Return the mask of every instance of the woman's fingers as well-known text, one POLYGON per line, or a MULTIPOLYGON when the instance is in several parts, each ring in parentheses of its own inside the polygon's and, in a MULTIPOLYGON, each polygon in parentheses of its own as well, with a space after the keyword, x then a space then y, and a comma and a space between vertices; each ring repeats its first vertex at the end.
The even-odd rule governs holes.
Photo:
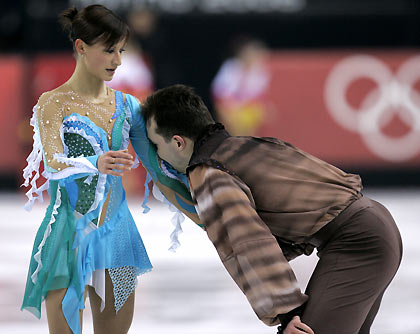
POLYGON ((126 166, 131 167, 133 163, 133 160, 120 158, 114 158, 113 162, 111 163, 113 164, 117 164, 126 166))
POLYGON ((104 173, 116 176, 122 176, 124 171, 130 171, 132 166, 134 162, 133 157, 127 150, 122 150, 118 151, 109 151, 103 154, 98 161, 99 170, 104 173))
POLYGON ((115 168, 115 165, 119 165, 118 167, 122 167, 126 170, 130 170, 134 162, 133 157, 132 155, 124 151, 109 151, 110 153, 106 152, 108 153, 107 161, 110 165, 114 165, 109 167, 115 168))
POLYGON ((111 156, 111 157, 115 158, 119 158, 128 160, 132 160, 133 162, 133 156, 129 153, 125 151, 109 151, 111 156))

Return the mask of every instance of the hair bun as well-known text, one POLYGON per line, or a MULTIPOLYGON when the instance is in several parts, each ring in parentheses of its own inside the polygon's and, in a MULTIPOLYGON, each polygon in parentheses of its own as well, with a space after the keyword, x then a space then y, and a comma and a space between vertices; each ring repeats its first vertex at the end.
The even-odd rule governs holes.
MULTIPOLYGON (((79 12, 77 8, 76 7, 72 7, 65 10, 59 15, 59 22, 64 30, 71 34, 72 30, 72 24, 76 16, 79 12)), ((72 39, 71 35, 70 37, 69 35, 70 39, 72 39)))
POLYGON ((62 12, 59 16, 59 21, 64 31, 66 31, 70 40, 73 44, 73 50, 75 47, 74 43, 77 39, 81 39, 85 44, 90 45, 100 42, 108 48, 120 41, 127 40, 129 33, 129 27, 123 22, 121 18, 103 5, 90 5, 78 11, 74 6, 62 12))

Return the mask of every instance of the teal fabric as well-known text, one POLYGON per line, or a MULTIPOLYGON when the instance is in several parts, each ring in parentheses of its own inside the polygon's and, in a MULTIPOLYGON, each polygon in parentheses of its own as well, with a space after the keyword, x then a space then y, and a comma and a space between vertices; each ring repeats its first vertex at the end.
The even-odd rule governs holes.
MULTIPOLYGON (((141 112, 140 106, 136 99, 132 95, 127 95, 127 102, 130 107, 132 115, 132 125, 130 131, 130 140, 135 151, 143 165, 154 181, 158 181, 169 188, 171 188, 175 193, 192 202, 191 193, 190 195, 188 182, 185 176, 182 179, 178 178, 177 179, 169 177, 164 173, 159 165, 159 159, 154 145, 149 140, 147 136, 147 131, 145 122, 141 112)), ((188 204, 178 196, 179 200, 184 208, 188 211, 195 214, 196 212, 194 207, 188 204)))
POLYGON ((51 197, 51 201, 48 207, 44 218, 36 235, 30 263, 22 309, 27 309, 39 318, 41 317, 41 303, 45 298, 49 290, 59 289, 68 287, 71 277, 78 274, 74 270, 76 257, 76 253, 72 246, 73 242, 75 226, 75 221, 73 215, 73 210, 68 200, 68 196, 65 189, 58 190, 61 198, 61 204, 55 217, 55 222, 50 225, 50 221, 53 215, 53 208, 57 198, 58 181, 50 181, 50 185, 49 192, 51 197), (41 254, 41 260, 44 267, 39 271, 36 283, 32 281, 31 276, 39 265, 33 259, 48 227, 51 226, 51 232, 41 254))
MULTIPOLYGON (((39 318, 41 314, 41 304, 50 290, 65 288, 67 289, 62 305, 64 315, 73 333, 80 334, 79 310, 84 308, 84 291, 95 270, 125 267, 132 267, 137 275, 150 271, 152 267, 142 240, 127 205, 121 178, 97 173, 76 173, 50 182, 49 192, 51 200, 35 239, 28 275, 22 309, 27 309, 39 318), (109 199, 104 222, 101 226, 97 226, 99 215, 109 193, 109 199), (35 257, 38 252, 40 256, 40 260, 35 257), (92 206, 97 202, 97 208, 92 206)), ((97 157, 109 150, 105 132, 85 116, 74 114, 64 118, 64 145, 67 149, 67 157, 92 157, 96 166, 97 157), (75 131, 84 129, 86 137, 75 131)), ((123 94, 116 92, 117 105, 115 113, 116 119, 113 128, 111 150, 127 149, 128 141, 128 128, 131 123, 131 112, 127 104, 123 102, 123 94)), ((129 283, 127 277, 127 288, 129 283)))

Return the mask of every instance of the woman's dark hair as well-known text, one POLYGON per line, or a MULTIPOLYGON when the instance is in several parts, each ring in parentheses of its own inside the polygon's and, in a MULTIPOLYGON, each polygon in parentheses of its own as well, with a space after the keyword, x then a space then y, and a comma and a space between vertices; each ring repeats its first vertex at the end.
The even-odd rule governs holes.
POLYGON ((82 39, 86 44, 91 45, 101 41, 108 49, 122 40, 127 40, 129 36, 129 29, 127 24, 116 14, 104 6, 96 4, 97 5, 90 5, 79 11, 76 7, 70 8, 62 12, 59 16, 59 21, 62 27, 68 34, 68 35, 74 46, 75 39, 82 39))
POLYGON ((156 132, 162 136, 167 142, 171 139, 173 135, 182 135, 194 140, 196 140, 208 125, 215 123, 208 109, 201 98, 194 92, 193 88, 184 85, 178 84, 161 89, 150 95, 142 105, 142 112, 146 123, 150 121, 153 117, 157 125, 156 132))

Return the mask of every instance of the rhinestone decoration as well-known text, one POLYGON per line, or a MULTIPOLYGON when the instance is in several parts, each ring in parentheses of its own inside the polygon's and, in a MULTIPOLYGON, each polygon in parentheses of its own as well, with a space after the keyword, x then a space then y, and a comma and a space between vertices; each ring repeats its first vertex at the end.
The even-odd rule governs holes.
MULTIPOLYGON (((115 103, 108 103, 108 99, 101 104, 97 104, 93 103, 70 90, 71 91, 57 91, 50 94, 43 104, 37 104, 37 113, 39 124, 41 139, 46 157, 48 152, 64 153, 63 144, 59 135, 60 128, 63 122, 64 117, 70 115, 70 111, 82 115, 88 116, 90 120, 107 133, 108 140, 111 140, 111 136, 113 127, 112 117, 115 112, 115 106, 111 106, 115 103)), ((110 89, 110 96, 115 97, 115 91, 110 89)), ((58 164, 62 169, 68 167, 66 164, 58 164)))

